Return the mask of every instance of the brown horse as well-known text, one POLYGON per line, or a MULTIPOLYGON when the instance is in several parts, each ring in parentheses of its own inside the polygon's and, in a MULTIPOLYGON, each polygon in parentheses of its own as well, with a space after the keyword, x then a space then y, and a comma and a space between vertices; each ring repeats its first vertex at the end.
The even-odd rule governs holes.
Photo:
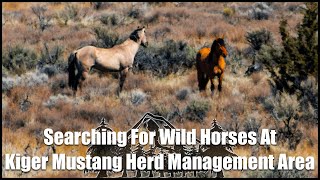
POLYGON ((222 89, 222 83, 223 75, 226 65, 225 59, 224 59, 227 55, 228 53, 226 49, 224 41, 222 36, 222 38, 218 38, 214 40, 210 50, 210 48, 203 48, 198 51, 196 58, 196 62, 198 81, 198 86, 200 91, 206 90, 206 86, 210 78, 211 86, 211 90, 213 93, 214 89, 214 80, 215 76, 217 76, 219 80, 218 89, 220 92, 222 89))
POLYGON ((127 75, 129 68, 132 68, 135 56, 140 46, 141 45, 147 47, 148 43, 146 37, 145 31, 145 27, 141 28, 138 27, 138 29, 134 30, 131 34, 129 38, 121 44, 115 46, 111 48, 99 48, 92 46, 86 46, 80 49, 74 51, 70 54, 69 59, 68 71, 69 73, 69 85, 74 91, 74 96, 78 86, 81 88, 82 83, 87 77, 92 68, 98 69, 103 72, 119 72, 119 78, 120 76, 119 85, 119 89, 118 93, 120 93, 127 75), (77 74, 74 73, 77 68, 77 74))

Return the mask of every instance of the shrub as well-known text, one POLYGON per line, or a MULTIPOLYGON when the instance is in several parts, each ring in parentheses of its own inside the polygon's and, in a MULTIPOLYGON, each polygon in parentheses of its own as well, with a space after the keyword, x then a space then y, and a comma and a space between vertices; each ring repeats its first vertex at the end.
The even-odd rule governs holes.
POLYGON ((11 77, 3 77, 2 80, 2 92, 4 92, 8 91, 14 87, 15 85, 15 79, 11 77))
POLYGON ((288 142, 290 150, 291 149, 296 149, 296 148, 300 141, 302 137, 302 133, 298 128, 299 113, 299 108, 300 104, 298 100, 296 95, 290 95, 286 93, 277 93, 275 97, 276 98, 269 97, 269 98, 265 100, 265 106, 276 120, 277 120, 276 125, 279 133, 278 140, 288 142))
POLYGON ((154 36, 157 41, 161 36, 162 40, 161 38, 162 41, 164 39, 166 34, 171 32, 171 29, 168 27, 163 27, 156 29, 154 32, 154 36))
POLYGON ((46 74, 47 74, 48 77, 52 77, 56 75, 57 73, 58 75, 58 68, 57 70, 56 66, 52 65, 45 65, 44 67, 40 69, 40 72, 46 74))
POLYGON ((185 43, 186 42, 180 41, 176 42, 172 40, 167 40, 161 48, 155 47, 149 47, 145 49, 140 48, 135 58, 133 66, 133 71, 146 71, 150 72, 154 75, 162 77, 174 73, 182 72, 194 66, 195 64, 194 58, 196 53, 196 51, 185 43))
POLYGON ((23 76, 17 78, 17 81, 18 85, 26 86, 29 87, 38 86, 40 85, 48 82, 48 77, 47 75, 42 73, 38 71, 34 72, 29 72, 27 73, 23 76))
POLYGON ((184 88, 180 90, 176 93, 176 95, 177 99, 181 101, 182 100, 188 99, 187 98, 190 93, 191 93, 191 89, 189 88, 184 88))
POLYGON ((102 9, 106 7, 113 2, 91 2, 91 6, 92 5, 94 9, 98 10, 102 9))
POLYGON ((78 7, 72 4, 68 3, 64 8, 64 10, 62 10, 59 14, 59 18, 63 20, 65 26, 66 25, 67 25, 69 20, 76 20, 79 14, 79 10, 78 7))
POLYGON ((48 27, 52 26, 51 25, 52 16, 46 14, 46 11, 49 9, 45 6, 36 5, 38 6, 33 6, 31 7, 32 11, 37 17, 39 22, 39 26, 41 30, 42 31, 43 31, 48 27))
POLYGON ((139 8, 133 8, 128 12, 128 16, 132 18, 139 19, 140 19, 144 17, 145 11, 143 9, 139 8))
POLYGON ((11 74, 16 74, 20 75, 24 73, 28 70, 34 69, 36 66, 37 61, 37 57, 36 53, 32 50, 28 48, 23 47, 19 45, 17 45, 13 47, 9 46, 6 50, 3 50, 2 59, 2 67, 3 67, 11 74))
POLYGON ((40 71, 45 73, 50 77, 54 75, 58 72, 66 72, 67 68, 67 63, 65 63, 63 58, 64 46, 56 45, 52 47, 49 51, 49 47, 46 42, 45 44, 44 42, 44 47, 41 51, 41 55, 38 64, 37 64, 40 71))
POLYGON ((255 2, 251 10, 249 10, 248 14, 249 18, 257 20, 265 20, 269 19, 269 18, 272 14, 273 9, 266 3, 264 2, 257 2, 256 4, 255 2))
POLYGON ((131 101, 133 105, 139 105, 144 102, 144 101, 146 97, 146 95, 143 91, 139 90, 134 90, 132 91, 131 92, 131 101))
POLYGON ((20 76, 8 77, 2 78, 2 92, 8 91, 12 89, 13 87, 18 86, 24 86, 29 87, 38 86, 40 85, 48 82, 48 77, 46 74, 39 72, 41 71, 36 70, 35 72, 27 72, 27 73, 20 76))
POLYGON ((257 121, 256 118, 251 118, 244 123, 244 127, 243 127, 245 132, 251 132, 249 131, 259 132, 259 128, 261 127, 261 122, 257 121))
POLYGON ((59 102, 71 103, 75 100, 69 98, 68 96, 59 94, 55 96, 51 96, 50 95, 49 100, 48 100, 42 104, 44 105, 44 106, 49 108, 50 109, 56 107, 56 106, 58 103, 59 102))
MULTIPOLYGON (((250 46, 249 50, 247 50, 249 55, 255 55, 251 57, 253 58, 253 62, 251 66, 249 66, 245 73, 246 76, 248 76, 252 74, 254 72, 262 70, 261 61, 257 63, 256 60, 257 56, 256 53, 262 53, 265 55, 267 55, 271 53, 269 50, 264 50, 258 51, 260 50, 262 46, 271 46, 273 43, 273 38, 271 32, 263 28, 263 29, 255 31, 249 32, 246 35, 246 40, 249 42, 250 46)), ((279 52, 281 52, 281 49, 279 49, 279 52)), ((281 56, 280 54, 279 56, 275 56, 277 57, 281 56)), ((271 59, 273 62, 273 57, 271 59)))
POLYGON ((234 15, 235 13, 235 9, 227 7, 226 6, 223 10, 223 15, 226 17, 230 17, 234 15))
POLYGON ((261 29, 261 30, 254 31, 252 32, 248 32, 246 36, 246 40, 248 41, 250 45, 254 50, 258 51, 260 50, 262 45, 271 45, 273 42, 272 36, 270 31, 269 31, 265 29, 261 29))
POLYGON ((103 24, 107 25, 111 25, 114 26, 119 25, 123 23, 123 17, 122 19, 119 15, 115 14, 109 15, 104 14, 106 15, 102 15, 100 18, 100 20, 103 24))
POLYGON ((93 31, 96 37, 96 42, 95 46, 103 48, 110 48, 119 43, 120 42, 119 35, 113 31, 107 30, 104 28, 99 27, 95 27, 94 29, 93 27, 93 31))
POLYGON ((156 114, 154 115, 159 115, 166 118, 166 119, 170 120, 172 120, 167 117, 170 112, 170 108, 166 105, 165 105, 162 103, 154 103, 156 104, 152 104, 152 109, 151 113, 156 114))
POLYGON ((311 120, 312 121, 316 123, 318 123, 318 81, 315 77, 311 76, 308 76, 308 79, 302 82, 301 84, 302 92, 300 96, 300 101, 301 107, 305 108, 304 109, 304 113, 302 115, 301 119, 303 119, 309 121, 311 120))
POLYGON ((276 89, 282 91, 286 91, 292 94, 298 92, 301 94, 304 90, 301 86, 301 82, 307 79, 308 75, 316 77, 318 76, 318 52, 317 31, 318 33, 317 16, 318 8, 317 3, 306 3, 307 8, 303 12, 304 16, 302 22, 297 27, 298 37, 291 36, 287 29, 287 20, 281 20, 279 29, 282 40, 282 47, 274 46, 270 46, 263 48, 261 48, 257 55, 256 60, 263 64, 268 69, 275 84, 276 89))
POLYGON ((203 100, 199 99, 201 100, 194 100, 190 101, 186 108, 184 112, 184 117, 189 120, 193 120, 201 122, 203 121, 205 117, 207 112, 209 111, 210 107, 209 102, 207 100, 203 100))

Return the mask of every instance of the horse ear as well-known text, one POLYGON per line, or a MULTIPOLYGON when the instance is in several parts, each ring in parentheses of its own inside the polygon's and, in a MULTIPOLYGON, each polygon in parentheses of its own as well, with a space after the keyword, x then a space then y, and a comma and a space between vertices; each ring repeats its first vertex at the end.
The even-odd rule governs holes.
POLYGON ((224 39, 224 34, 222 34, 221 39, 224 39))
POLYGON ((139 26, 136 28, 139 29, 141 27, 139 26))

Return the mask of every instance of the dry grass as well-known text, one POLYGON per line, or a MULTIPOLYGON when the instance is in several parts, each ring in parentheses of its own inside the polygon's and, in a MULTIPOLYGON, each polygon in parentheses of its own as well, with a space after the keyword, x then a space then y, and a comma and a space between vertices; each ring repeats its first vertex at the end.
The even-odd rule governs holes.
MULTIPOLYGON (((223 3, 205 2, 183 3, 111 3, 96 11, 90 3, 74 3, 81 15, 80 20, 70 20, 67 25, 61 24, 57 18, 52 21, 52 26, 41 32, 37 26, 36 18, 30 8, 37 3, 2 3, 4 18, 8 20, 2 27, 2 42, 3 50, 15 44, 21 44, 33 49, 39 56, 44 47, 43 43, 47 42, 51 48, 55 45, 64 47, 63 58, 66 63, 70 51, 97 41, 92 32, 92 26, 103 26, 117 32, 122 37, 127 37, 132 30, 140 25, 149 24, 147 31, 149 43, 157 45, 167 40, 172 39, 178 41, 182 40, 195 49, 205 46, 210 46, 214 37, 224 34, 227 44, 236 51, 227 58, 228 63, 224 79, 222 92, 215 91, 212 95, 208 84, 207 90, 201 93, 198 91, 196 69, 192 68, 181 74, 174 74, 163 78, 159 78, 143 72, 135 73, 130 73, 125 83, 123 91, 120 96, 116 96, 118 81, 114 76, 109 74, 103 75, 93 74, 85 81, 83 90, 73 99, 71 90, 65 87, 67 80, 67 74, 59 74, 50 78, 49 82, 38 86, 26 87, 19 85, 2 94, 2 128, 3 132, 2 143, 2 153, 24 153, 24 149, 29 145, 31 149, 36 149, 29 153, 40 156, 46 153, 51 153, 42 142, 41 132, 48 127, 62 131, 86 131, 97 127, 101 117, 105 117, 112 128, 116 131, 129 130, 145 112, 153 112, 164 116, 178 128, 194 129, 209 128, 213 119, 217 119, 219 124, 227 130, 244 131, 255 125, 257 129, 277 127, 274 119, 264 106, 265 98, 275 98, 272 93, 268 75, 265 71, 255 73, 248 77, 244 77, 246 66, 252 61, 241 57, 238 61, 232 60, 236 53, 240 54, 249 48, 244 35, 249 31, 265 28, 272 32, 276 43, 281 41, 278 29, 281 14, 289 18, 288 23, 292 29, 302 18, 301 14, 283 11, 283 7, 292 9, 302 3, 273 3, 273 16, 267 20, 251 20, 239 12, 251 7, 252 3, 223 3), (204 118, 199 122, 190 120, 186 114, 187 107, 195 100, 206 100, 209 105, 204 118), (99 19, 102 14, 115 14, 123 19, 123 24, 112 26, 103 25, 99 19), (223 8, 233 6, 240 7, 231 20, 223 16, 223 8), (145 13, 135 19, 127 16, 133 8, 140 8, 145 13), (21 103, 27 97, 31 104, 25 111, 21 109, 21 103), (241 65, 235 66, 236 62, 241 65)), ((303 131, 303 139, 299 144, 296 150, 290 151, 285 143, 273 146, 267 151, 264 147, 254 148, 247 146, 236 147, 235 152, 239 155, 249 156, 253 154, 258 155, 277 154, 284 152, 290 155, 313 156, 318 159, 318 152, 313 150, 318 147, 318 127, 311 123, 301 123, 298 128, 303 131)), ((85 176, 82 172, 51 171, 49 166, 47 172, 32 172, 25 174, 13 171, 5 171, 2 176, 9 177, 90 177, 94 175, 85 176)), ((59 146, 56 151, 70 155, 85 155, 86 146, 59 146)), ((47 6, 50 13, 54 14, 63 10, 67 3, 39 3, 47 6)), ((229 171, 224 174, 228 177, 244 177, 243 173, 236 171, 229 171)), ((316 162, 316 170, 312 173, 313 177, 318 177, 318 162, 316 162)))

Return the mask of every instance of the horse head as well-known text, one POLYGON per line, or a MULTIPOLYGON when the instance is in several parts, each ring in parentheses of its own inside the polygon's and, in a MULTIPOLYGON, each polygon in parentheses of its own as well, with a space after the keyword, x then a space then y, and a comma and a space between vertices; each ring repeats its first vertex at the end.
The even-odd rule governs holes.
POLYGON ((226 57, 228 54, 228 52, 225 46, 225 43, 223 37, 219 37, 221 38, 216 38, 213 43, 211 48, 211 52, 212 50, 215 54, 216 53, 217 56, 221 56, 220 55, 224 57, 226 57))
POLYGON ((145 29, 147 29, 143 26, 142 28, 138 27, 136 30, 131 33, 130 38, 131 39, 140 44, 144 47, 147 47, 148 46, 148 42, 146 37, 146 33, 145 29))

